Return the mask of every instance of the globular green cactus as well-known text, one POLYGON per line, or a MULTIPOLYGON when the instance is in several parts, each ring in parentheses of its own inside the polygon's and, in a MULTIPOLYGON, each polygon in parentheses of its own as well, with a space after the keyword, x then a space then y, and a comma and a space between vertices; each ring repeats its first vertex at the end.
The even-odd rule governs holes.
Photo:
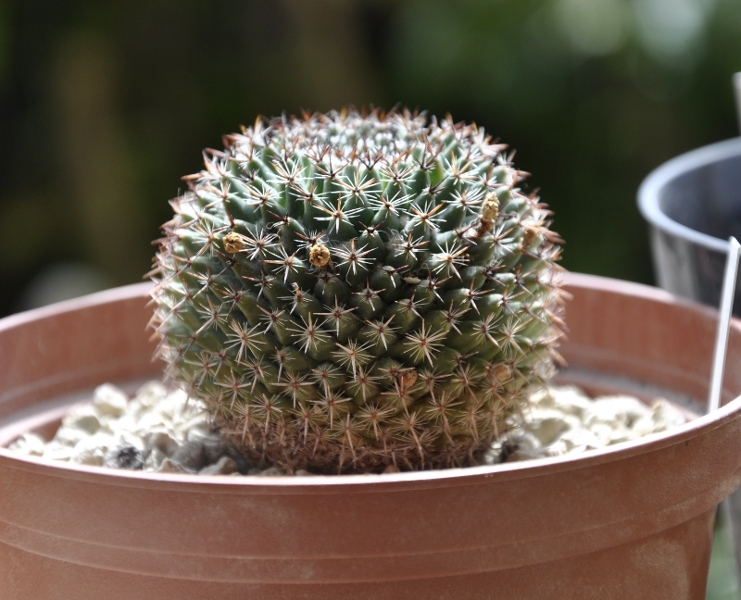
POLYGON ((166 224, 155 262, 154 319, 161 357, 169 364, 168 374, 207 404, 224 433, 256 464, 321 473, 379 472, 392 465, 402 470, 472 465, 526 400, 528 389, 551 376, 560 330, 561 296, 557 274, 561 240, 549 228, 549 212, 535 195, 524 195, 517 186, 526 174, 514 168, 503 144, 495 144, 477 127, 405 112, 347 111, 264 120, 225 138, 224 151, 206 151, 204 171, 186 178, 191 190, 172 201, 175 217, 166 224))

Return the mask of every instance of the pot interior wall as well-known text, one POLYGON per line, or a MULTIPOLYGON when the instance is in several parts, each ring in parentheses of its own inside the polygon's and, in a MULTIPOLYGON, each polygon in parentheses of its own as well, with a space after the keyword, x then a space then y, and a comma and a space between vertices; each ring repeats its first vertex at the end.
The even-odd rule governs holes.
POLYGON ((669 181, 659 192, 659 206, 668 217, 681 224, 692 229, 719 239, 725 240, 732 235, 741 240, 741 149, 737 156, 730 156, 716 162, 701 165, 681 173, 669 181))
MULTIPOLYGON (((151 359, 155 345, 145 331, 151 310, 147 305, 147 285, 137 285, 5 319, 0 330, 0 445, 5 445, 24 431, 35 430, 49 438, 69 405, 89 398, 94 387, 105 382, 117 383, 130 391, 147 379, 160 379, 163 365, 151 359)), ((582 385, 590 394, 629 393, 647 401, 662 395, 697 414, 702 413, 707 391, 716 316, 710 311, 685 304, 653 288, 587 276, 569 274, 567 290, 574 296, 567 304, 568 335, 560 349, 567 363, 555 381, 582 385)), ((723 393, 724 403, 741 394, 741 371, 728 368, 723 393)), ((729 357, 741 356, 741 329, 734 325, 729 344, 729 357)))
MULTIPOLYGON (((94 387, 105 382, 118 383, 131 392, 140 382, 161 377, 162 364, 151 359, 155 347, 146 330, 150 314, 145 284, 110 292, 5 319, 0 327, 0 444, 5 444, 25 430, 34 429, 49 437, 70 404, 89 398, 94 387)), ((568 334, 560 349, 567 363, 556 381, 580 384, 590 393, 631 393, 646 401, 662 395, 697 414, 702 413, 708 386, 716 322, 714 312, 678 300, 654 288, 588 276, 570 274, 566 286, 573 296, 567 303, 568 334)), ((723 403, 741 394, 741 369, 726 369, 723 403)), ((741 358, 741 328, 734 322, 729 343, 729 361, 741 358)))

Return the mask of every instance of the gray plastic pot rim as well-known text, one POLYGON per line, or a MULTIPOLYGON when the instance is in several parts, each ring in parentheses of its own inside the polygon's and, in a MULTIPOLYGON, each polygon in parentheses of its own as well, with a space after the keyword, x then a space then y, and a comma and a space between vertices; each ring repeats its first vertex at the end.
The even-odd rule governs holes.
POLYGON ((658 167, 645 178, 638 190, 638 207, 644 218, 653 226, 673 236, 681 238, 703 247, 727 255, 729 245, 728 241, 702 233, 681 224, 668 217, 661 209, 659 203, 659 192, 668 182, 686 173, 716 162, 741 154, 741 136, 709 145, 686 153, 672 159, 658 167))

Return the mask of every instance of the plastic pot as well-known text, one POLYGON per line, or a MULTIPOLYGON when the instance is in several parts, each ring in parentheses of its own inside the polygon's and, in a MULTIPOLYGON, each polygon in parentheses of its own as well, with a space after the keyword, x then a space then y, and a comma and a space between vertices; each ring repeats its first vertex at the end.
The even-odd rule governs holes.
MULTIPOLYGON (((638 206, 649 224, 655 272, 660 287, 687 298, 718 306, 728 248, 728 238, 732 235, 741 241, 741 138, 736 138, 701 148, 672 159, 655 170, 643 181, 638 193, 638 206)), ((734 314, 741 315, 741 277, 735 297, 734 314)))
MULTIPOLYGON (((161 474, 109 470, 17 456, 0 447, 0 596, 4 599, 245 599, 510 599, 663 598, 675 600, 704 598, 716 505, 741 483, 741 397, 741 371, 730 369, 724 385, 722 409, 669 432, 580 455, 485 467, 388 475, 266 478, 161 474)), ((50 434, 68 402, 105 381, 123 384, 158 376, 160 366, 149 362, 152 350, 145 328, 149 315, 146 286, 131 286, 0 320, 0 446, 30 427, 50 434)), ((574 295, 568 306, 569 341, 561 348, 570 365, 561 377, 584 385, 588 391, 624 391, 648 398, 660 393, 687 406, 705 397, 716 323, 715 312, 653 288, 587 276, 570 276, 568 290, 574 295)), ((730 360, 741 361, 741 326, 734 322, 729 349, 730 360)))

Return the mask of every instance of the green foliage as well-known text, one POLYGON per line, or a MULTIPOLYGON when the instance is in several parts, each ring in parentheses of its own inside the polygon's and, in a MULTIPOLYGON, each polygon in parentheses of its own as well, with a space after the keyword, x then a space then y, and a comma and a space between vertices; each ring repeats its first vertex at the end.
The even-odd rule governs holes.
POLYGON ((524 196, 517 186, 525 174, 515 169, 502 144, 493 144, 480 128, 416 114, 342 112, 264 121, 225 138, 225 151, 207 151, 204 171, 187 178, 191 190, 172 202, 176 217, 166 224, 156 261, 155 326, 160 338, 159 354, 169 363, 169 374, 208 404, 224 430, 254 462, 319 472, 368 472, 394 465, 404 470, 472 464, 523 401, 529 386, 540 384, 550 375, 559 331, 560 298, 555 263, 560 253, 558 236, 548 229, 550 214, 534 195, 524 196))

